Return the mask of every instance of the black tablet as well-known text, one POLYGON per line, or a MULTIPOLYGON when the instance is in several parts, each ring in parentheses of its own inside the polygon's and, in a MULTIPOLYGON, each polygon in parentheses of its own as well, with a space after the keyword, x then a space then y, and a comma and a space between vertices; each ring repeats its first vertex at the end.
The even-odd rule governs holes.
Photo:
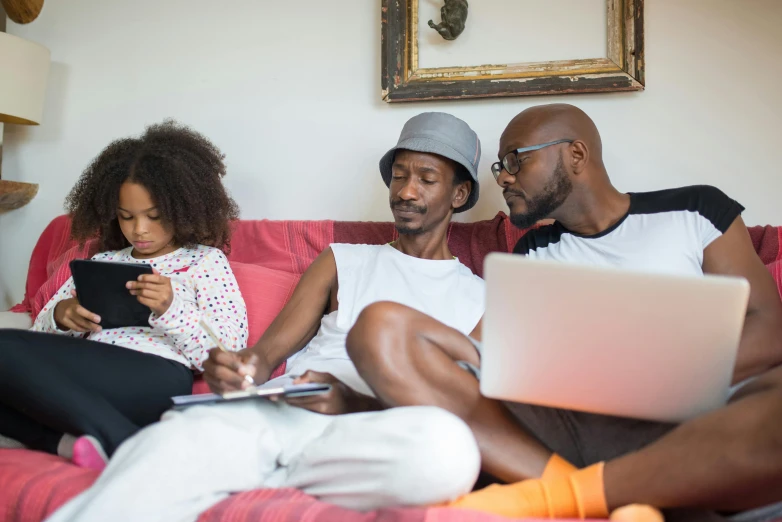
POLYGON ((101 317, 100 326, 104 329, 124 327, 148 327, 151 310, 136 299, 125 286, 128 281, 136 281, 141 274, 153 274, 152 266, 145 264, 141 264, 86 260, 72 260, 70 266, 79 302, 85 308, 101 317))

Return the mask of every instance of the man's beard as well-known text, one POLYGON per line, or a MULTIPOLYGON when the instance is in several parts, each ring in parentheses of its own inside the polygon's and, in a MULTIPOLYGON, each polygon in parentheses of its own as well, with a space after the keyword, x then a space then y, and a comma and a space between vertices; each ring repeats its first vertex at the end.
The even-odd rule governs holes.
MULTIPOLYGON (((428 210, 425 206, 419 206, 406 203, 403 200, 391 201, 391 209, 406 210, 418 213, 422 215, 426 214, 428 210)), ((400 235, 419 235, 424 233, 426 229, 423 225, 415 227, 407 224, 403 222, 399 223, 395 222, 395 228, 400 235)))
POLYGON ((563 204, 574 188, 566 172, 561 157, 560 157, 552 175, 552 179, 541 193, 532 199, 528 199, 525 194, 509 188, 506 191, 524 199, 527 204, 526 211, 522 213, 511 213, 510 220, 515 227, 522 229, 530 228, 540 221, 548 217, 563 204))

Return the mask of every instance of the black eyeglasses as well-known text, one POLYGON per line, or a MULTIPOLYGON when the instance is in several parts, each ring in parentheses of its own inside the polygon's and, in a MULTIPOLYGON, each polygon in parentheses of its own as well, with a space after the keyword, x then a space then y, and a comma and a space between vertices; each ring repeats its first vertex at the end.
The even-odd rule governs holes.
POLYGON ((520 169, 520 165, 518 159, 518 154, 538 150, 550 146, 563 143, 572 143, 576 140, 570 139, 561 139, 558 140, 532 146, 520 148, 510 152, 504 156, 501 162, 497 162, 491 165, 491 170, 495 180, 498 180, 503 169, 511 175, 514 175, 518 173, 520 169))

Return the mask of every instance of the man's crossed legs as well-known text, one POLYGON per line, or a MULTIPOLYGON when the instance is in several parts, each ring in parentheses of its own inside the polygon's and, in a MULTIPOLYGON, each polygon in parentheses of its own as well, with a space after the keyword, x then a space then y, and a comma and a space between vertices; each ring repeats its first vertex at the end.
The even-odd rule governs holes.
POLYGON ((120 447, 103 473, 92 487, 65 505, 48 520, 56 522, 153 521, 194 521, 204 511, 232 494, 257 488, 298 488, 325 501, 354 509, 365 510, 393 506, 422 506, 446 502, 470 491, 479 471, 480 457, 474 438, 468 427, 454 415, 434 407, 399 408, 386 411, 333 416, 321 415, 285 404, 265 401, 247 401, 228 405, 194 407, 181 412, 168 412, 162 421, 143 430, 120 447))

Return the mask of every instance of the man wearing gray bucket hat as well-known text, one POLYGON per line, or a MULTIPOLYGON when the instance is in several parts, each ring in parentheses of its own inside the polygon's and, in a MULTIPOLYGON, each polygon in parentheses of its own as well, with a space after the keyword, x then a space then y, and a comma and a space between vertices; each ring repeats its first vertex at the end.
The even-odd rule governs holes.
POLYGON ((459 417, 435 407, 384 408, 358 373, 346 350, 347 334, 367 305, 387 300, 415 308, 467 335, 473 332, 484 312, 484 283, 450 253, 446 238, 452 214, 472 207, 478 199, 477 165, 480 159, 480 141, 466 123, 446 113, 425 113, 408 120, 397 144, 380 160, 380 172, 389 189, 389 201, 400 238, 387 245, 332 244, 307 268, 289 301, 256 345, 236 354, 213 349, 205 366, 205 379, 215 393, 245 389, 247 375, 257 383, 325 382, 332 386, 328 393, 280 402, 254 400, 167 412, 164 420, 124 442, 97 483, 56 512, 49 521, 196 520, 200 513, 233 493, 261 487, 298 488, 331 503, 359 510, 444 503, 470 491, 480 470, 480 454, 471 430, 459 417), (287 360, 286 375, 268 382, 273 369, 287 360))

